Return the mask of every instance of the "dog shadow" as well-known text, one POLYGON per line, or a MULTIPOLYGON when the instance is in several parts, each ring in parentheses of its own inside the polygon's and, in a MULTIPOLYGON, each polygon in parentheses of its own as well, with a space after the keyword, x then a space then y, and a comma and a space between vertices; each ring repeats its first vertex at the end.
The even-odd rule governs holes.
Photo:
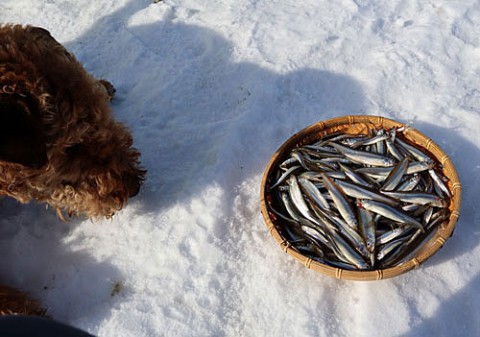
POLYGON ((215 183, 233 187, 248 177, 261 172, 276 148, 292 134, 309 125, 324 119, 343 115, 364 113, 363 92, 359 83, 348 76, 327 71, 306 68, 299 71, 282 74, 253 63, 235 61, 234 45, 212 29, 178 23, 179 16, 195 15, 194 11, 180 11, 173 8, 165 9, 157 21, 149 24, 136 24, 144 11, 153 11, 155 6, 163 7, 162 2, 148 5, 144 2, 132 1, 119 11, 101 20, 85 34, 67 45, 87 68, 98 77, 105 77, 117 87, 117 96, 112 103, 116 118, 125 123, 134 134, 135 144, 142 153, 142 162, 148 171, 147 180, 140 195, 134 200, 139 214, 157 213, 204 191, 205 187, 215 183), (98 46, 95 50, 81 48, 88 43, 98 46), (100 42, 107 39, 106 34, 113 43, 103 46, 100 42), (112 52, 112 49, 128 50, 128 54, 112 52))

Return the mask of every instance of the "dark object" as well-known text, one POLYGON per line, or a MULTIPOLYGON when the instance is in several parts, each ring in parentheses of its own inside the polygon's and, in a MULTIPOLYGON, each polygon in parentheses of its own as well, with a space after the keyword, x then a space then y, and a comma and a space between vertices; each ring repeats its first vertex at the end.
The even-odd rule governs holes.
POLYGON ((76 328, 71 327, 67 325, 44 318, 25 316, 2 316, 0 319, 0 336, 5 337, 94 337, 94 336, 76 328))

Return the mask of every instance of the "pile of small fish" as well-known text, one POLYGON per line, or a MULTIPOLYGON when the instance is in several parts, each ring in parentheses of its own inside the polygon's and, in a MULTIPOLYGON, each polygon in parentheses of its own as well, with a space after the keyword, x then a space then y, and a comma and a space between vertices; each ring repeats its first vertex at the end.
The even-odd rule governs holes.
POLYGON ((399 128, 371 130, 368 135, 356 135, 337 132, 326 136, 312 144, 295 147, 288 156, 273 172, 270 189, 272 200, 269 207, 283 225, 280 230, 291 246, 304 255, 322 263, 343 269, 356 270, 367 270, 392 267, 401 264, 432 232, 439 225, 448 219, 451 194, 446 184, 448 180, 441 171, 440 164, 433 160, 431 156, 406 139, 403 134, 407 128, 399 128))

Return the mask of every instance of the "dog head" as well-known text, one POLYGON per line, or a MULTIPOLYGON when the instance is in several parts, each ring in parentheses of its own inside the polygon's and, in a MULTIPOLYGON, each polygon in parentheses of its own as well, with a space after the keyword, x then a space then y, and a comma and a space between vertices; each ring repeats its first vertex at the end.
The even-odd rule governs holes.
POLYGON ((54 207, 63 219, 63 211, 68 214, 85 215, 91 218, 110 217, 124 206, 129 199, 139 193, 146 171, 141 168, 139 162, 140 153, 132 146, 133 141, 130 133, 123 125, 114 121, 107 108, 101 104, 97 114, 89 112, 79 117, 69 110, 63 118, 59 115, 50 115, 41 109, 33 96, 16 91, 14 87, 4 86, 0 93, 0 168, 2 172, 0 179, 0 194, 9 195, 21 202, 28 202, 33 199, 37 201, 47 203, 54 207))
MULTIPOLYGON (((130 134, 122 124, 113 122, 108 129, 104 129, 96 134, 89 137, 84 141, 65 149, 66 157, 63 164, 52 165, 62 169, 63 180, 62 185, 69 188, 72 194, 67 200, 65 209, 78 213, 84 213, 92 217, 102 216, 109 217, 124 206, 128 199, 137 195, 143 182, 146 171, 141 168, 139 164, 140 153, 132 146, 132 139, 130 134)), ((54 164, 59 156, 51 159, 54 164)), ((65 192, 64 197, 70 194, 65 192)))

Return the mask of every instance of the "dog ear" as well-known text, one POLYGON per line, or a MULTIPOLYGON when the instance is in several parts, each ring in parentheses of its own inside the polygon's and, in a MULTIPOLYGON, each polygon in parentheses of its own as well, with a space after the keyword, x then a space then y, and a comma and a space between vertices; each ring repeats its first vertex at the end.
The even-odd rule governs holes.
POLYGON ((47 161, 46 147, 42 129, 41 122, 37 120, 26 104, 23 104, 15 99, 9 98, 0 98, 0 161, 20 164, 32 168, 39 168, 45 165, 47 161))

